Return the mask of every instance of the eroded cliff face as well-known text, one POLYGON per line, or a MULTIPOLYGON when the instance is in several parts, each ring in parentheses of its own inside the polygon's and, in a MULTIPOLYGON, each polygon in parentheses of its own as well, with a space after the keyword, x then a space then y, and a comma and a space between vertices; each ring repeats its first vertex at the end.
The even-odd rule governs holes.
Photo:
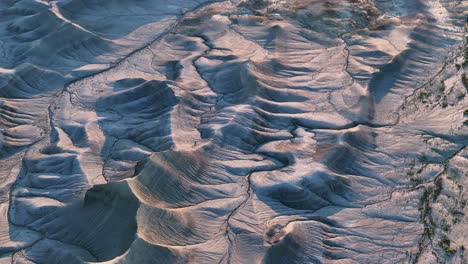
POLYGON ((465 32, 468 2, 460 0, 394 1, 376 0, 209 1, 127 0, 66 0, 62 1, 2 0, 0 10, 0 263, 11 263, 357 263, 465 263, 467 198, 468 145, 468 55, 465 32))

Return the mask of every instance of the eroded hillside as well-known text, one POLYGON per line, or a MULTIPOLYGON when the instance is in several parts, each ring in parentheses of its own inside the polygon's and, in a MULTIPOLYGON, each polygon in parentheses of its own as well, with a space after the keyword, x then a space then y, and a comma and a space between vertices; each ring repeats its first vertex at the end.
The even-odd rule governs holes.
POLYGON ((1 0, 0 5, 0 263, 380 263, 466 263, 467 230, 468 116, 468 56, 466 30, 468 3, 462 0, 330 0, 252 1, 162 0, 60 0, 1 0))

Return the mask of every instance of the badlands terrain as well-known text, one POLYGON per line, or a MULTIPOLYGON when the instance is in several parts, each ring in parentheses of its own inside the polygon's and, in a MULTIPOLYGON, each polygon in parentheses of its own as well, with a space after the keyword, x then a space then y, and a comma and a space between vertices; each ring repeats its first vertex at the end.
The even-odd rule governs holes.
POLYGON ((335 263, 467 263, 468 231, 468 177, 468 54, 466 28, 468 1, 464 0, 218 0, 0 0, 0 263, 68 263, 193 263, 197 264, 226 263, 335 263))

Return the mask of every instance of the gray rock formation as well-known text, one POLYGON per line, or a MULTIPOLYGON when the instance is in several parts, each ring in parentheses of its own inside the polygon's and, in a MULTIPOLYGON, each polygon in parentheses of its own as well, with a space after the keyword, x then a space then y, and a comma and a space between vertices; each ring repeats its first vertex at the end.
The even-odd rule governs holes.
POLYGON ((468 158, 468 55, 466 25, 468 2, 461 0, 252 0, 246 1, 170 0, 1 0, 0 5, 0 263, 258 263, 467 263, 465 248, 468 244, 467 218, 468 158))

